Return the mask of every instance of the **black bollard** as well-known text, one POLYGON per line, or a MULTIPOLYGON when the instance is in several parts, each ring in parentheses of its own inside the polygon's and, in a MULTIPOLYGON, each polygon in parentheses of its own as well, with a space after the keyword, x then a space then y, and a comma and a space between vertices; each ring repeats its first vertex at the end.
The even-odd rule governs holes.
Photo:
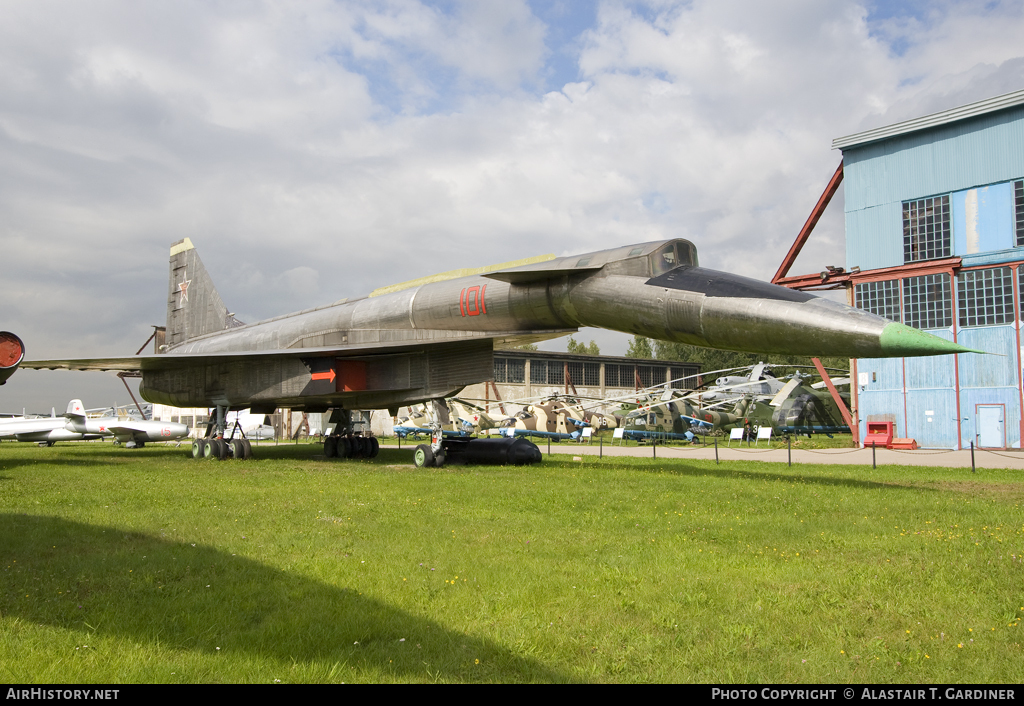
POLYGON ((716 465, 720 464, 719 463, 719 459, 717 441, 717 435, 714 439, 715 451, 716 465))

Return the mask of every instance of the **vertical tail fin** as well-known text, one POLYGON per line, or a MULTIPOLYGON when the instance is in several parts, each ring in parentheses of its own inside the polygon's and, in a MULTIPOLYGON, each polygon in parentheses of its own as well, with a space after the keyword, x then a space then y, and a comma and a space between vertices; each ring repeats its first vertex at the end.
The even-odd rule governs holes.
POLYGON ((173 243, 170 250, 170 271, 165 344, 171 348, 197 336, 241 325, 228 311, 189 238, 173 243))

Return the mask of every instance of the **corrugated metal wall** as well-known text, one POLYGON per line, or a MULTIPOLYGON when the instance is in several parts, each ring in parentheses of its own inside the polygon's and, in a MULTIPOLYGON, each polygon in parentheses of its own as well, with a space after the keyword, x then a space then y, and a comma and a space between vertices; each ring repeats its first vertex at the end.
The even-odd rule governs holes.
POLYGON ((1021 178, 1024 174, 1024 105, 995 113, 846 150, 843 154, 847 245, 846 267, 859 266, 864 270, 903 265, 901 217, 892 215, 900 212, 903 201, 959 191, 1021 178))
POLYGON ((977 404, 1005 404, 1005 418, 1004 422, 1006 446, 1020 447, 1020 422, 1021 416, 1017 369, 1019 364, 1015 329, 1011 326, 962 329, 958 334, 958 341, 970 347, 998 355, 959 355, 961 410, 961 445, 967 448, 972 441, 976 441, 980 431, 977 426, 977 404))
MULTIPOLYGON (((847 237, 847 267, 859 266, 863 271, 904 265, 902 203, 949 193, 951 207, 952 255, 961 255, 963 268, 1024 260, 1024 248, 1015 248, 1012 181, 1024 178, 1024 105, 844 151, 845 198, 847 237)), ((862 439, 868 421, 896 421, 896 435, 914 438, 925 448, 965 448, 980 441, 979 417, 982 406, 1003 419, 998 446, 1021 447, 1021 356, 1015 324, 962 328, 954 312, 956 340, 966 346, 998 355, 965 355, 887 360, 858 360, 858 401, 862 439)), ((951 341, 954 328, 929 332, 951 341)), ((1021 304, 1018 295, 1013 307, 1019 320, 1021 304)), ((985 436, 991 438, 991 418, 985 436)))
MULTIPOLYGON (((1011 326, 958 329, 957 340, 964 345, 998 355, 961 354, 956 362, 953 356, 943 356, 899 359, 862 359, 858 361, 859 385, 858 397, 861 439, 866 432, 866 423, 870 421, 895 421, 896 436, 914 438, 923 448, 957 448, 957 420, 960 419, 960 448, 968 448, 977 438, 978 404, 998 404, 1004 406, 1005 447, 1019 448, 1021 413, 1017 369, 1019 361, 1015 329, 1011 326), (957 381, 960 389, 959 410, 956 395, 957 381)), ((949 330, 928 331, 949 341, 953 337, 949 330)))

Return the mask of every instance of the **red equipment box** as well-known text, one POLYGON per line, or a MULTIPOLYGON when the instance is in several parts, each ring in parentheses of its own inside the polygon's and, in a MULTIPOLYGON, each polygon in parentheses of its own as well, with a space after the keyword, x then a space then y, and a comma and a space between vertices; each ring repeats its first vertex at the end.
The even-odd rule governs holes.
POLYGON ((867 422, 867 432, 863 441, 863 447, 868 448, 874 446, 884 448, 891 448, 894 431, 894 422, 867 422))

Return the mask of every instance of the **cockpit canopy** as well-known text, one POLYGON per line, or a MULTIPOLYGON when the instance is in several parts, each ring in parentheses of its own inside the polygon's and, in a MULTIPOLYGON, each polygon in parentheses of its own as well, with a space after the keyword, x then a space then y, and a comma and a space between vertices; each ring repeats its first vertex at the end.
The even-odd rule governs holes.
POLYGON ((685 240, 676 240, 667 243, 649 256, 652 276, 656 277, 680 266, 698 266, 696 249, 693 244, 685 240))
POLYGON ((523 284, 549 277, 554 273, 569 275, 580 273, 590 273, 603 269, 610 274, 651 277, 657 277, 679 266, 698 266, 697 250, 691 242, 683 239, 675 239, 620 247, 587 254, 557 258, 543 262, 485 273, 484 277, 516 284, 523 284))

